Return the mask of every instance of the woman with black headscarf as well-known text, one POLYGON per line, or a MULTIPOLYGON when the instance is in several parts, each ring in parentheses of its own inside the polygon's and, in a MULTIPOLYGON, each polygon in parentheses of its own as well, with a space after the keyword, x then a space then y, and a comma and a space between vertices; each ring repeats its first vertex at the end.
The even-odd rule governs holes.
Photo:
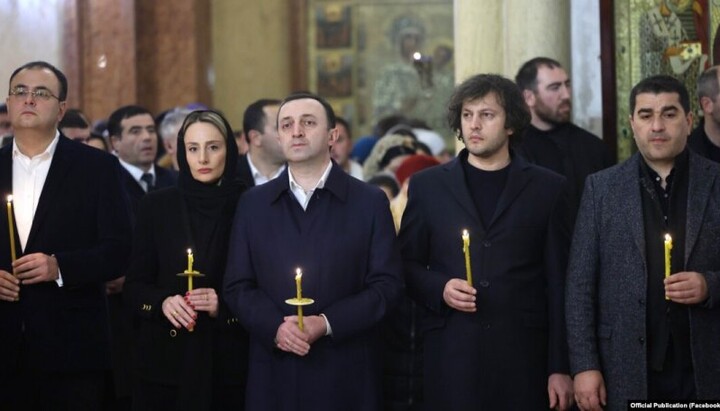
POLYGON ((133 398, 133 410, 243 410, 247 357, 247 334, 229 312, 221 298, 230 229, 238 199, 245 188, 234 176, 238 153, 230 124, 216 111, 195 111, 188 115, 178 135, 177 150, 179 169, 178 186, 150 193, 141 200, 138 210, 131 262, 123 293, 135 317, 135 346, 137 377, 133 398), (193 278, 193 288, 190 292, 188 278, 177 275, 187 270, 197 271, 205 275, 193 278), (191 250, 193 260, 191 270, 188 254, 191 250))

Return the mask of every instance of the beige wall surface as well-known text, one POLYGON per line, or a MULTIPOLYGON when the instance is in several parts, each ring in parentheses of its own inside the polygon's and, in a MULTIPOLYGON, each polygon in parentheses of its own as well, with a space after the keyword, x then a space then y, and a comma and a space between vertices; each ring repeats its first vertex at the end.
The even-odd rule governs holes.
POLYGON ((260 98, 282 98, 290 92, 290 72, 292 68, 289 60, 290 14, 287 0, 240 1, 234 0, 212 0, 212 35, 214 82, 213 88, 214 98, 213 105, 224 112, 235 130, 242 128, 242 115, 247 105, 260 98))

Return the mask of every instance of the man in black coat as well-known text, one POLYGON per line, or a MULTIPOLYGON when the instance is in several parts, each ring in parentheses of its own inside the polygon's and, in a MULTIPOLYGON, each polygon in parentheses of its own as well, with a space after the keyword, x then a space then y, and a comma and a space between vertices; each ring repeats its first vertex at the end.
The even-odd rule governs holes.
POLYGON ((508 149, 510 136, 521 132, 529 121, 530 115, 518 88, 509 80, 496 75, 476 75, 458 86, 449 104, 449 123, 466 147, 454 161, 415 174, 410 183, 408 201, 399 234, 408 292, 426 311, 420 327, 424 343, 423 381, 425 409, 477 410, 479 406, 489 409, 525 410, 553 408, 566 409, 572 404, 572 383, 569 377, 563 304, 564 282, 569 235, 565 223, 565 179, 556 173, 527 163, 508 149), (472 285, 467 281, 462 237, 463 230, 468 230, 471 239, 469 247, 473 279, 472 285))
POLYGON ((102 409, 103 375, 110 366, 110 332, 108 324, 105 282, 119 276, 126 262, 130 249, 130 218, 120 181, 120 166, 114 157, 88 146, 73 142, 59 133, 56 126, 66 110, 67 80, 61 71, 46 62, 31 62, 17 69, 10 78, 10 91, 7 102, 15 136, 14 143, 0 149, 0 193, 14 195, 12 219, 0 217, 0 283, 0 351, 4 358, 0 370, 0 393, 2 408, 27 410, 46 409, 63 410, 102 409), (18 258, 12 263, 8 221, 13 221, 14 247, 18 258))
MULTIPOLYGON (((111 144, 122 168, 121 180, 130 205, 133 225, 139 201, 148 192, 162 188, 174 186, 177 181, 178 172, 154 165, 159 141, 155 121, 150 111, 143 107, 134 105, 119 107, 110 115, 107 126, 111 144)), ((112 388, 114 395, 109 395, 108 401, 117 409, 129 410, 133 383, 130 374, 131 354, 131 320, 123 305, 122 291, 125 279, 124 275, 106 284, 108 296, 111 326, 113 334, 112 347, 113 359, 112 388)))
POLYGON ((558 61, 545 57, 537 57, 523 64, 516 76, 516 83, 521 90, 531 113, 531 122, 515 145, 517 152, 530 162, 552 170, 566 177, 568 182, 569 221, 574 222, 586 176, 615 164, 610 152, 600 138, 571 122, 572 102, 571 82, 568 75, 558 61))

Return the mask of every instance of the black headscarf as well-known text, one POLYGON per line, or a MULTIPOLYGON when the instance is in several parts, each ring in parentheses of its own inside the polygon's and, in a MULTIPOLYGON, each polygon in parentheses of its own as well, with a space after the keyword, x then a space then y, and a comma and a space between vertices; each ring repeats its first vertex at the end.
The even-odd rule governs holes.
POLYGON ((216 216, 218 211, 222 209, 227 201, 237 200, 240 191, 244 188, 236 176, 236 167, 238 159, 238 151, 236 142, 234 138, 231 126, 221 114, 212 110, 203 110, 190 113, 186 118, 178 134, 177 149, 177 157, 179 169, 178 187, 186 201, 191 214, 198 212, 209 217, 216 216), (198 122, 203 122, 218 127, 215 123, 206 119, 208 115, 214 115, 222 121, 224 129, 219 130, 224 137, 227 149, 224 170, 218 184, 208 184, 195 180, 192 175, 187 159, 185 145, 185 133, 190 126, 198 122))

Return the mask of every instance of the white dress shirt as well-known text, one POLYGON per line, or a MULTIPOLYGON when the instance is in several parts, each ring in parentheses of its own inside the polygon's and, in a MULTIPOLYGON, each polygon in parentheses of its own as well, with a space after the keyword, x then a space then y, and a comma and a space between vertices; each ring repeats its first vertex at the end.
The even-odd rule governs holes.
POLYGON ((310 200, 315 190, 324 188, 325 183, 327 179, 332 168, 332 161, 328 165, 313 189, 306 191, 296 182, 294 178, 291 169, 289 173, 289 183, 290 189, 304 210, 306 210, 310 200))
MULTIPOLYGON (((146 193, 148 190, 147 183, 141 179, 142 175, 147 173, 140 168, 136 166, 126 162, 118 156, 118 159, 121 165, 130 173, 133 178, 143 189, 146 193)), ((153 176, 153 180, 157 185, 157 180, 154 165, 153 163, 150 168, 147 172, 153 176)))
POLYGON ((283 164, 270 178, 268 178, 260 172, 252 162, 250 153, 248 152, 246 156, 248 163, 255 185, 258 186, 263 184, 279 176, 285 169, 287 165, 283 164))

